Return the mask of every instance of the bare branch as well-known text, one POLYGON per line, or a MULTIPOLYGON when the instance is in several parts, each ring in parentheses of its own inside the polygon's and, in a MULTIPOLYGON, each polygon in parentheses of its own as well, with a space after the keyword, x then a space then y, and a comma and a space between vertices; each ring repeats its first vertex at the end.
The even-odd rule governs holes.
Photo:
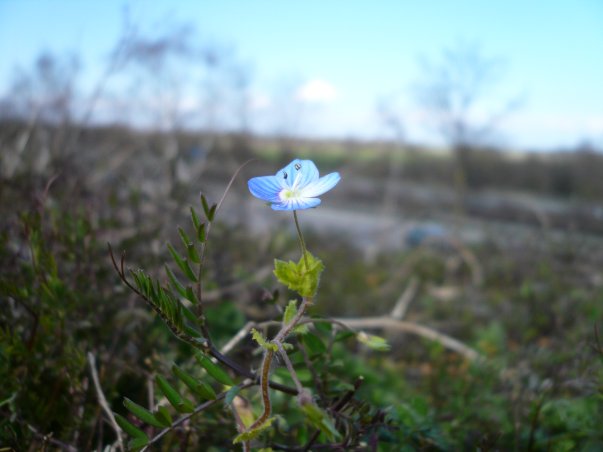
MULTIPOLYGON (((443 346, 460 354, 472 361, 480 360, 484 358, 475 350, 469 347, 458 340, 427 327, 410 322, 393 319, 389 317, 369 317, 365 318, 342 318, 328 319, 336 321, 339 324, 346 324, 348 328, 369 329, 388 329, 406 333, 414 334, 442 344, 443 346)), ((310 321, 315 321, 311 318, 310 321)))
POLYGON ((101 406, 108 418, 112 427, 116 434, 118 442, 118 446, 121 451, 125 451, 124 450, 123 440, 121 434, 121 430, 116 421, 112 411, 107 401, 100 385, 95 363, 95 359, 94 355, 89 351, 87 355, 92 378, 99 402, 101 406))
POLYGON ((418 288, 419 282, 417 277, 413 277, 408 284, 404 291, 399 298, 391 312, 391 317, 398 320, 402 320, 405 315, 409 305, 415 297, 418 288))

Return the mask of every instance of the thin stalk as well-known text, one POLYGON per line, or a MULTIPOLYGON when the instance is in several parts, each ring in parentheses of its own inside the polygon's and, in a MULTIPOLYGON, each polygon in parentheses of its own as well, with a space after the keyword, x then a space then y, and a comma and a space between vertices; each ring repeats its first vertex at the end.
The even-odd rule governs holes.
POLYGON ((300 244, 301 252, 305 263, 306 269, 307 270, 309 270, 309 266, 306 253, 307 253, 306 245, 305 244, 299 223, 296 210, 293 210, 293 214, 296 228, 297 231, 300 244))

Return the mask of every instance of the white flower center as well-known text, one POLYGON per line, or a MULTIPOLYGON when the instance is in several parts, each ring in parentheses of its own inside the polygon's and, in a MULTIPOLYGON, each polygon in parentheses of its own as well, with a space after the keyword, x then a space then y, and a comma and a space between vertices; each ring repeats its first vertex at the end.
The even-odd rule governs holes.
POLYGON ((294 189, 291 189, 287 188, 280 191, 279 196, 282 201, 290 200, 291 199, 300 197, 300 192, 294 189))

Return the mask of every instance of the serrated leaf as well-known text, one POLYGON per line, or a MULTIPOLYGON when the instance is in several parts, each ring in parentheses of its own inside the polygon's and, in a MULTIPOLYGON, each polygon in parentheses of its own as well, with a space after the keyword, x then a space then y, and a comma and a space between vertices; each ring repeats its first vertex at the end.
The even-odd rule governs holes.
POLYGON ((340 434, 335 428, 333 423, 329 416, 321 409, 317 406, 311 403, 308 403, 302 406, 302 409, 306 415, 306 418, 310 424, 325 434, 330 441, 334 441, 340 438, 340 434))
POLYGON ((164 427, 165 425, 158 421, 155 417, 150 411, 127 398, 124 398, 123 404, 132 414, 142 421, 150 425, 157 427, 164 427))
POLYGON ((213 400, 217 397, 213 389, 207 383, 203 382, 187 373, 182 369, 175 364, 172 367, 172 371, 176 377, 178 377, 194 394, 198 396, 203 400, 213 400))
POLYGON ((296 300, 290 300, 285 310, 283 317, 283 322, 286 326, 287 325, 291 322, 297 313, 297 304, 296 300))
POLYGON ((390 344, 383 338, 375 335, 371 335, 364 332, 359 332, 356 336, 357 340, 372 349, 378 351, 383 351, 381 352, 389 351, 391 348, 390 344))
MULTIPOLYGON (((297 308, 295 300, 290 300, 285 310, 283 317, 283 322, 286 326, 291 322, 297 313, 297 308)), ((308 325, 304 324, 303 325, 299 325, 294 328, 293 332, 300 334, 306 334, 309 330, 308 325)))
POLYGON ((172 257, 178 266, 185 275, 193 282, 198 282, 197 278, 189 265, 188 260, 181 257, 178 252, 174 249, 172 245, 168 243, 167 246, 172 257))
POLYGON ((126 419, 122 416, 114 412, 114 416, 117 423, 127 434, 135 438, 144 438, 148 443, 148 437, 145 432, 141 430, 132 424, 126 419))
POLYGON ((254 328, 253 327, 250 331, 252 335, 252 339, 261 347, 266 350, 278 351, 278 348, 276 344, 267 341, 264 337, 259 331, 254 328))
POLYGON ((263 424, 256 428, 242 433, 236 436, 233 441, 233 445, 242 442, 250 441, 258 436, 264 431, 271 427, 271 425, 275 418, 273 417, 266 420, 263 424))
POLYGON ((321 274, 324 269, 324 265, 320 259, 314 257, 310 252, 306 252, 304 256, 296 263, 292 261, 287 262, 275 259, 275 266, 274 273, 279 281, 290 289, 295 291, 305 297, 313 297, 317 290, 321 274))
POLYGON ((161 391, 176 410, 183 413, 189 413, 194 411, 194 407, 189 400, 185 399, 169 384, 165 378, 161 376, 157 376, 156 381, 161 391))
POLYGON ((231 377, 221 368, 216 364, 212 362, 209 358, 197 350, 195 350, 195 357, 201 366, 206 370, 209 375, 219 382, 227 386, 231 386, 235 385, 235 384, 231 377))

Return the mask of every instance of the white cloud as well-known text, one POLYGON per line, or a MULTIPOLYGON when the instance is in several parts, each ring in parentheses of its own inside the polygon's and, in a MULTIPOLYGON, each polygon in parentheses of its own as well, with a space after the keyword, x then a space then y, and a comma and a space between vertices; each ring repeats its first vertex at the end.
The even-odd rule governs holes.
POLYGON ((319 79, 311 79, 300 86, 296 92, 295 98, 302 102, 319 104, 332 102, 337 96, 337 92, 334 86, 325 80, 319 79))

